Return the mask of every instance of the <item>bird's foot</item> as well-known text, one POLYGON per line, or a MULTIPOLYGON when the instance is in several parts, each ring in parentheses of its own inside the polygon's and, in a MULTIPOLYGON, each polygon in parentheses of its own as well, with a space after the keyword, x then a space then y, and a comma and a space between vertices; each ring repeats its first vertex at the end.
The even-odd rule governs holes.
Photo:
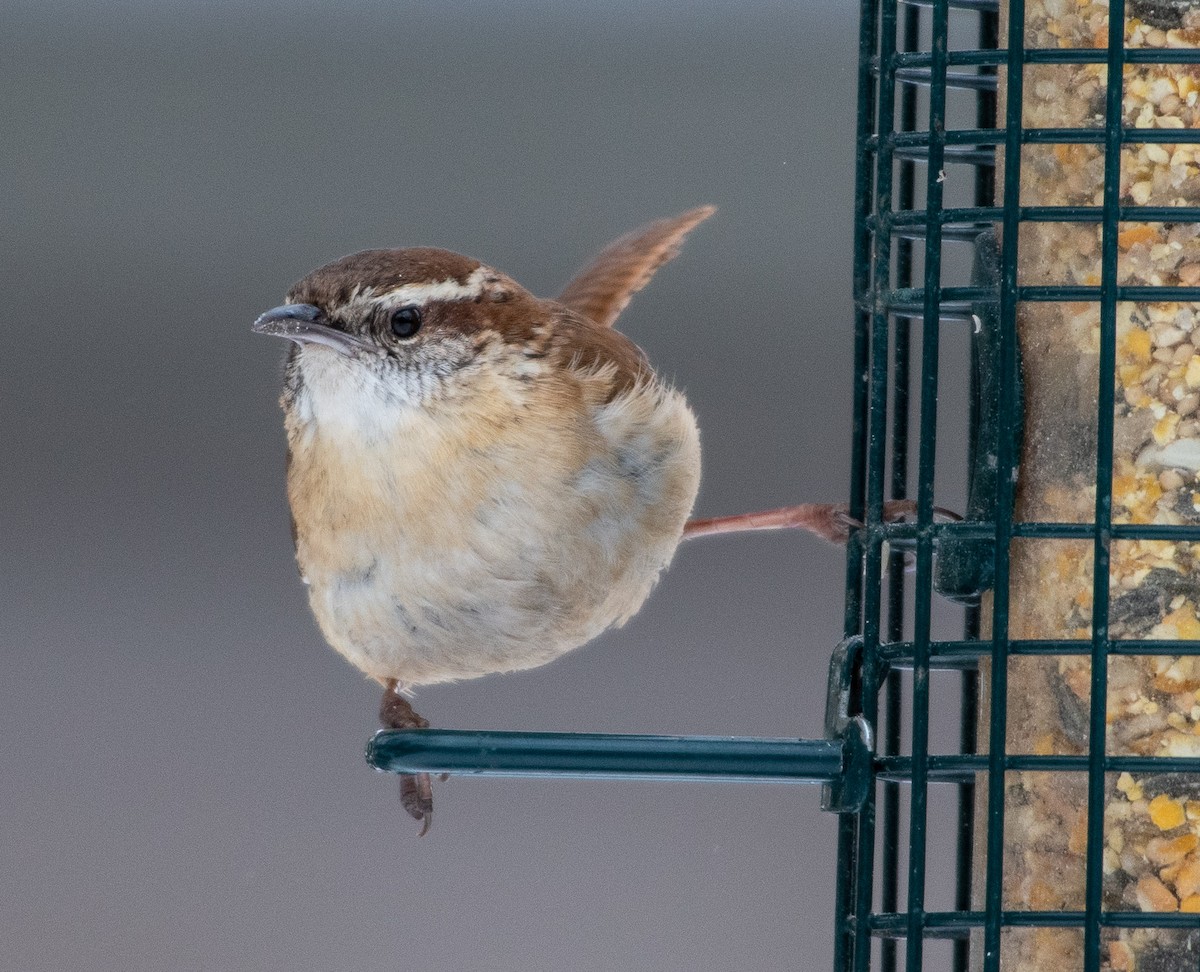
MULTIPOLYGON (((862 522, 850 515, 848 508, 845 504, 830 504, 822 508, 822 514, 809 529, 818 535, 838 545, 846 545, 852 531, 863 526, 862 522)), ((882 522, 890 524, 904 522, 916 515, 916 503, 911 500, 890 500, 883 503, 882 522)))
MULTIPOLYGON (((863 525, 851 516, 845 504, 802 504, 754 513, 690 521, 685 527, 684 538, 725 533, 772 529, 803 529, 836 544, 845 545, 852 531, 863 525)), ((891 500, 884 503, 883 520, 888 523, 902 522, 916 515, 916 503, 911 500, 891 500)), ((957 517, 939 509, 937 513, 957 520, 957 517)))
MULTIPOLYGON (((844 505, 830 505, 834 531, 840 531, 833 534, 821 533, 822 535, 836 543, 844 544, 848 539, 851 531, 863 527, 862 523, 849 515, 848 508, 844 505)), ((882 522, 892 524, 915 521, 917 514, 917 502, 910 499, 886 500, 883 505, 882 522)), ((959 522, 963 518, 958 514, 942 507, 933 507, 933 519, 935 523, 959 522)))
MULTIPOLYGON (((422 824, 419 836, 423 836, 429 831, 432 817, 432 786, 429 773, 400 774, 400 798, 402 806, 408 814, 422 824)), ((429 728, 428 720, 416 713, 406 698, 401 694, 396 680, 389 680, 386 684, 379 711, 381 724, 384 729, 400 729, 429 728)))
POLYGON ((401 804, 407 813, 422 824, 418 836, 426 836, 431 826, 433 804, 431 779, 428 773, 419 774, 402 774, 399 779, 401 804))

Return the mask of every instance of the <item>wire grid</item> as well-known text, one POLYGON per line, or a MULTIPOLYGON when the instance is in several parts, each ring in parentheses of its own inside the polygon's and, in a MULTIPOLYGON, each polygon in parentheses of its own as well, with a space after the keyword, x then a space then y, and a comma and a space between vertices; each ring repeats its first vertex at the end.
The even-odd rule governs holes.
MULTIPOLYGON (((1200 759, 1108 755, 1106 745, 1107 658, 1113 654, 1200 655, 1197 642, 1109 639, 1109 560, 1113 540, 1200 540, 1200 527, 1112 523, 1114 390, 1118 301, 1200 301, 1200 287, 1121 286, 1117 284, 1118 222, 1200 222, 1199 208, 1130 206, 1120 204, 1121 145, 1128 143, 1200 143, 1200 131, 1122 128, 1122 84, 1125 64, 1200 64, 1200 50, 1125 49, 1125 0, 1112 0, 1106 49, 1025 49, 1025 0, 1009 0, 1005 10, 1007 47, 998 48, 1000 8, 995 0, 861 0, 855 279, 856 304, 854 438, 850 511, 868 526, 849 546, 845 633, 862 636, 861 712, 881 735, 873 787, 861 812, 840 818, 836 970, 896 969, 902 950, 906 970, 939 967, 927 946, 936 939, 951 939, 951 967, 999 972, 1002 930, 1020 927, 1081 927, 1084 972, 1101 969, 1101 929, 1106 928, 1196 928, 1200 915, 1102 910, 1105 772, 1197 772, 1200 759), (1013 522, 1020 411, 1017 310, 1021 301, 1092 301, 1101 309, 1094 517, 1093 523, 1013 522), (940 331, 965 327, 981 305, 996 308, 994 361, 1000 431, 994 444, 996 487, 989 518, 954 524, 934 522, 940 331), (1005 911, 1002 880, 1006 771, 1030 769, 1087 772, 1087 851, 1084 911, 1005 911), (1009 638, 1010 546, 1019 537, 1091 540, 1094 582, 1091 640, 1013 640, 1009 638), (1089 747, 1085 756, 1006 753, 1009 658, 1017 655, 1090 655, 1089 747), (1031 64, 1105 64, 1105 126, 1098 128, 1024 128, 1022 115, 1025 68, 1031 64), (1019 226, 1027 222, 1081 222, 1101 225, 1101 277, 1097 286, 1018 285, 1019 226), (1021 206, 1021 149, 1028 144, 1099 144, 1104 156, 1103 199, 1097 206, 1021 206), (935 550, 955 541, 990 539, 987 569, 993 575, 989 638, 979 640, 979 609, 966 608, 962 640, 936 640, 930 635, 936 580, 935 550), (954 909, 927 910, 930 849, 929 814, 930 790, 942 784, 957 788, 954 909), (960 672, 961 731, 958 756, 930 754, 930 671, 943 668, 960 672), (1000 239, 998 281, 955 282, 943 258, 944 244, 970 240, 994 227, 1000 239), (991 678, 984 756, 977 753, 978 659, 990 659, 991 678), (914 525, 882 523, 883 501, 912 494, 918 506, 914 525), (947 175, 973 170, 973 204, 946 205, 947 175), (947 92, 973 92, 974 118, 954 127, 947 92), (911 712, 905 717, 899 669, 911 669, 911 712), (907 796, 907 853, 900 845, 903 796, 907 796), (916 404, 916 457, 910 456, 909 425, 916 404), (951 49, 950 38, 972 33, 970 49, 951 49), (1005 159, 1001 186, 994 181, 996 147, 1005 159), (996 125, 997 83, 1003 86, 1004 118, 996 125), (910 735, 911 756, 899 756, 903 729, 910 735), (913 361, 914 324, 919 325, 920 350, 913 361), (975 821, 983 819, 987 830, 976 844, 975 821), (976 816, 976 798, 986 801, 986 817, 976 816), (916 568, 907 575, 901 545, 916 568), (915 457, 915 492, 908 477, 915 457), (902 871, 907 899, 898 896, 902 871)), ((971 446, 979 425, 978 388, 971 398, 971 446)))

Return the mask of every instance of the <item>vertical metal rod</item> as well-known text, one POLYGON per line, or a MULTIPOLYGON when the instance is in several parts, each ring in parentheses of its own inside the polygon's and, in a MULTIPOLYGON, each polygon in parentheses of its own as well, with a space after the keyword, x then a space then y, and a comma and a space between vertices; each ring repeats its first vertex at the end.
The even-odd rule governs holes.
POLYGON ((853 953, 852 954, 853 939, 850 927, 850 917, 855 888, 854 879, 858 871, 854 855, 859 816, 852 814, 839 814, 838 819, 838 867, 835 882, 835 914, 833 968, 835 972, 851 972, 853 953))
POLYGON ((948 0, 934 0, 931 39, 931 79, 928 120, 929 142, 925 195, 924 309, 922 334, 920 426, 917 484, 917 532, 912 687, 912 768, 910 807, 906 958, 906 972, 920 972, 923 967, 927 849, 930 687, 929 682, 929 645, 931 626, 933 555, 932 525, 934 500, 940 337, 942 220, 945 173, 946 74, 948 65, 948 0))
MULTIPOLYGON (((971 911, 975 818, 975 782, 959 783, 957 815, 958 821, 956 844, 956 873, 954 907, 959 912, 971 911)), ((977 729, 979 676, 977 670, 963 670, 960 691, 960 753, 973 754, 977 751, 977 729)), ((964 938, 953 942, 952 969, 956 972, 967 972, 970 959, 970 939, 964 938)), ((977 608, 970 608, 968 612, 967 637, 977 640, 979 632, 977 608)))
MULTIPOLYGON (((876 225, 871 282, 869 432, 867 441, 866 524, 876 527, 881 523, 887 438, 887 402, 889 359, 889 311, 877 298, 888 289, 891 279, 891 223, 893 180, 893 152, 890 138, 895 126, 895 56, 897 37, 897 4, 892 0, 884 0, 880 11, 879 44, 878 110, 874 127, 878 134, 878 151, 876 159, 875 208, 876 225)), ((859 817, 856 852, 857 880, 853 908, 854 922, 853 965, 855 972, 869 972, 871 945, 868 917, 871 913, 875 851, 875 794, 872 790, 859 817)), ((881 585, 876 581, 865 585, 862 614, 863 652, 863 715, 870 724, 878 725, 880 617, 881 613, 881 585)), ((869 529, 863 564, 866 579, 879 578, 882 565, 882 537, 869 529)))
MULTIPOLYGON (((976 785, 973 780, 958 785, 955 910, 971 911, 973 894, 976 802, 976 785)), ((960 691, 960 753, 973 754, 978 751, 978 731, 979 675, 977 667, 962 671, 960 691)), ((974 200, 976 207, 989 207, 995 204, 995 169, 988 166, 977 166, 974 200)), ((994 128, 996 124, 997 100, 995 91, 980 90, 976 96, 976 127, 980 129, 994 128)), ((998 48, 998 14, 988 11, 979 13, 978 46, 982 51, 998 48)), ((969 468, 975 468, 980 405, 977 392, 973 388, 970 403, 968 457, 969 468)), ((971 940, 965 937, 952 943, 952 972, 968 972, 970 966, 971 940)), ((967 609, 964 620, 964 640, 978 640, 980 633, 980 606, 974 605, 967 609)), ((979 73, 995 75, 994 67, 982 67, 979 73)))
MULTIPOLYGON (((1009 650, 1010 560, 1017 460, 1010 428, 1002 428, 998 437, 997 457, 998 467, 990 677, 985 885, 984 972, 1000 972, 1003 889, 1004 800, 1006 760, 1008 660, 1009 650)), ((1008 0, 1007 45, 1005 64, 1005 112, 1004 165, 998 349, 1000 368, 998 412, 1001 424, 1014 421, 1016 409, 1017 347, 1017 265, 1020 219, 1020 181, 1023 134, 1024 0, 1008 0)))
POLYGON ((1103 870, 1101 849, 1104 845, 1105 758, 1107 738, 1108 619, 1112 513, 1112 484, 1117 277, 1124 56, 1124 0, 1112 0, 1109 9, 1105 124, 1101 272, 1100 342, 1097 417, 1095 529, 1093 545, 1093 606, 1088 763, 1087 848, 1085 887, 1084 972, 1099 972, 1101 965, 1101 922, 1103 870))
MULTIPOLYGON (((881 784, 882 795, 881 860, 882 879, 880 901, 881 911, 894 914, 898 908, 898 879, 900 863, 900 785, 892 780, 881 784)), ((886 711, 883 736, 883 750, 886 755, 899 754, 902 697, 900 672, 892 671, 886 677, 884 689, 886 711)), ((885 938, 880 943, 881 953, 880 972, 895 972, 897 960, 897 944, 895 938, 885 938)), ((898 557, 902 561, 902 555, 894 554, 892 560, 898 557)), ((901 612, 898 619, 902 625, 903 617, 901 612)), ((904 607, 901 598, 900 611, 904 607)), ((890 562, 889 571, 894 569, 890 562)), ((899 569, 903 573, 903 565, 899 569)))
MULTIPOLYGON (((910 397, 911 377, 911 326, 908 318, 897 318, 893 324, 892 418, 891 461, 889 495, 897 499, 908 496, 908 428, 911 417, 910 397)), ((899 903, 900 833, 900 784, 890 781, 882 784, 881 864, 880 909, 886 913, 896 913, 899 903)), ((893 550, 888 559, 887 638, 892 642, 903 640, 905 633, 905 566, 903 552, 893 550)), ((899 753, 901 733, 901 675, 894 671, 887 676, 884 687, 885 717, 881 742, 884 753, 894 755, 899 753)), ((915 162, 906 160, 899 162, 897 209, 910 212, 915 206, 915 162)), ((913 242, 905 237, 896 241, 896 287, 911 287, 913 283, 913 242)), ((901 49, 906 52, 919 50, 921 9, 909 4, 904 11, 901 49)), ((900 95, 899 130, 908 132, 917 129, 917 87, 905 84, 900 95)), ((897 940, 885 937, 880 944, 880 972, 895 972, 897 965, 897 940)))
MULTIPOLYGON (((875 51, 880 0, 860 0, 860 28, 855 183, 853 295, 854 319, 851 475, 849 486, 849 513, 858 521, 865 522, 870 357, 870 343, 872 316, 872 256, 874 235, 868 225, 874 195, 876 152, 869 146, 875 125, 876 82, 872 67, 875 51)), ((859 633, 862 605, 862 564, 863 550, 861 534, 853 533, 847 546, 844 616, 844 637, 859 633)))
MULTIPOLYGON (((866 224, 873 203, 875 154, 867 147, 875 127, 876 86, 872 67, 877 41, 879 0, 860 0, 859 13, 858 93, 855 174, 855 225, 853 278, 854 324, 851 474, 849 487, 850 515, 865 522, 871 311, 871 259, 873 235, 866 224)), ((834 972, 852 972, 855 964, 854 950, 860 936, 850 925, 858 895, 856 882, 861 874, 857 857, 860 830, 864 827, 865 814, 840 814, 838 824, 838 870, 835 889, 834 972)), ((844 633, 847 637, 858 633, 862 608, 863 552, 861 534, 854 535, 848 543, 845 582, 844 633)), ((868 809, 872 803, 874 794, 868 794, 868 809)))

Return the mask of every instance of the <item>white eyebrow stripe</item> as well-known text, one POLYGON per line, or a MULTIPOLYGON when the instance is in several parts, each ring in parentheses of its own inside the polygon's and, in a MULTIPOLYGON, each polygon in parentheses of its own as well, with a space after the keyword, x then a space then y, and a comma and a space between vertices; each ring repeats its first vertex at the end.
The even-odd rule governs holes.
POLYGON ((422 305, 433 300, 461 300, 474 299, 483 295, 491 271, 482 266, 472 272, 464 283, 453 279, 432 282, 405 284, 379 296, 378 302, 397 307, 407 304, 422 305))

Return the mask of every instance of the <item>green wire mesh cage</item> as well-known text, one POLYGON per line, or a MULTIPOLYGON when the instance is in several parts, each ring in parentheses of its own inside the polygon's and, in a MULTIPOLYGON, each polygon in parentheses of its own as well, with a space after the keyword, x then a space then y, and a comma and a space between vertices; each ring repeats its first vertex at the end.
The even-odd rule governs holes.
POLYGON ((1200 5, 1187 0, 937 0, 931 4, 865 0, 862 9, 856 271, 858 397, 852 510, 868 524, 851 549, 846 630, 861 639, 860 710, 881 736, 867 803, 841 823, 837 968, 907 968, 1184 970, 1200 968, 1200 660, 1200 578, 1192 547, 1200 538, 1199 427, 1200 141, 1200 5), (971 346, 969 489, 963 523, 935 523, 938 408, 956 407, 939 353, 950 334, 967 333, 971 346), (931 737, 931 673, 956 672, 962 723, 954 748, 931 737), (962 638, 933 637, 934 606, 945 599, 966 604, 962 638), (901 528, 880 523, 885 496, 915 496, 916 524, 901 528), (953 809, 934 812, 949 790, 953 809))
POLYGON ((1200 1, 1191 0, 862 0, 856 194, 853 516, 862 523, 847 548, 845 638, 832 658, 824 740, 406 730, 379 733, 367 749, 372 764, 396 772, 825 783, 823 807, 839 813, 835 970, 939 969, 1169 972, 1200 969, 1200 558, 1200 312, 1200 1), (970 472, 966 495, 952 495, 939 472, 962 459, 970 472), (883 522, 885 500, 912 497, 917 513, 908 523, 883 522), (939 410, 962 426, 959 455, 939 424, 939 410), (957 719, 953 739, 932 728, 949 712, 957 719), (969 350, 969 365, 942 354, 951 343, 969 350), (961 521, 942 515, 941 505, 961 508, 961 521))

